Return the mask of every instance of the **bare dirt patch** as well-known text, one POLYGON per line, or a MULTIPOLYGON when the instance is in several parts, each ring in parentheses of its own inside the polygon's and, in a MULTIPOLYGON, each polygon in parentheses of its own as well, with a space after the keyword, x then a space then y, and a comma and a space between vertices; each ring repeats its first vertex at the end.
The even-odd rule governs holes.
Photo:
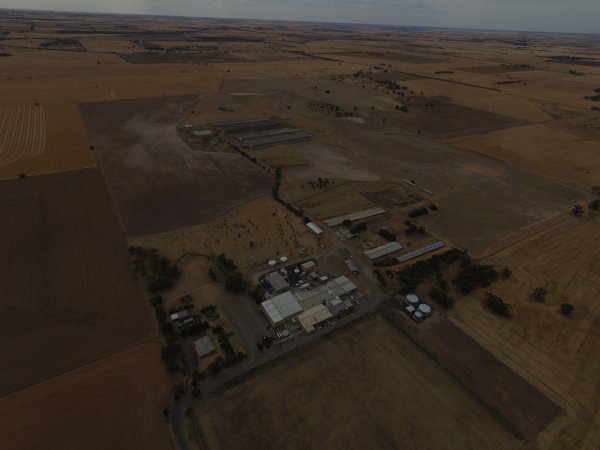
POLYGON ((132 277, 122 228, 101 174, 95 169, 0 182, 0 226, 3 232, 0 236, 0 246, 3 250, 0 265, 0 339, 3 343, 1 354, 4 365, 0 378, 0 394, 5 394, 95 359, 117 349, 147 339, 154 329, 150 311, 139 287, 132 277))
POLYGON ((268 192, 273 182, 270 176, 239 154, 198 152, 191 149, 177 136, 176 124, 185 117, 184 108, 191 105, 196 97, 158 98, 82 105, 84 119, 94 145, 99 163, 106 175, 109 186, 115 198, 123 221, 129 235, 136 236, 156 233, 206 222, 240 204, 268 192))
POLYGON ((3 424, 0 428, 0 438, 3 448, 18 449, 32 449, 37 448, 63 450, 69 448, 104 449, 109 448, 122 449, 126 448, 166 450, 173 447, 161 413, 170 393, 170 381, 162 366, 158 345, 154 343, 140 345, 97 362, 40 383, 10 395, 0 398, 0 418, 3 424))
POLYGON ((255 449, 288 448, 292 449, 311 448, 355 449, 378 448, 453 449, 457 448, 498 449, 517 449, 521 444, 493 416, 409 340, 381 318, 364 321, 349 327, 311 347, 298 351, 255 375, 242 384, 206 400, 198 412, 200 424, 209 447, 216 449, 238 448, 255 449))

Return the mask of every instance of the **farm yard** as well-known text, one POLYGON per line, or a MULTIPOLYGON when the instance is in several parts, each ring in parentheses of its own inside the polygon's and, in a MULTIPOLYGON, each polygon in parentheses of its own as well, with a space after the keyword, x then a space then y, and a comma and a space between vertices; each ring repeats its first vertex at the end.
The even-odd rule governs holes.
POLYGON ((239 154, 192 151, 177 135, 176 126, 185 116, 184 109, 196 101, 196 97, 157 98, 81 105, 82 113, 100 165, 104 172, 128 234, 132 237, 157 233, 207 222, 241 204, 269 192, 273 183, 273 178, 239 154))
POLYGON ((453 449, 457 448, 498 449, 518 449, 522 444, 451 377, 442 370, 406 338, 380 317, 375 317, 350 326, 310 348, 297 351, 269 367, 254 374, 244 382, 204 401, 197 412, 198 420, 208 448, 225 449, 242 446, 247 449, 296 448, 316 448, 349 449, 378 448, 453 449))
POLYGON ((102 176, 97 169, 85 170, 0 182, 0 224, 3 231, 0 244, 3 250, 0 262, 0 338, 4 344, 0 353, 5 365, 0 378, 0 394, 6 394, 47 378, 77 367, 121 348, 146 340, 155 333, 155 328, 140 287, 132 278, 126 244, 116 210, 112 204, 102 176))

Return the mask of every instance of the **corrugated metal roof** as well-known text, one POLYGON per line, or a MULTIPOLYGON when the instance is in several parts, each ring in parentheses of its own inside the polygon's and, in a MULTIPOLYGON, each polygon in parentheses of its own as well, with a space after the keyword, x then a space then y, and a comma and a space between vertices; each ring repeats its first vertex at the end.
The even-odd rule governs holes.
POLYGON ((213 352, 215 348, 210 337, 209 336, 205 336, 193 342, 195 350, 200 357, 204 356, 213 352))
POLYGON ((266 278, 276 292, 280 292, 290 287, 290 285, 288 281, 284 279, 282 275, 279 272, 275 271, 267 274, 266 278))
POLYGON ((396 258, 400 263, 402 263, 414 258, 436 250, 445 246, 446 245, 443 241, 438 241, 438 242, 431 244, 411 252, 407 253, 396 258))
POLYGON ((269 317, 272 323, 278 323, 303 311, 302 307, 298 301, 290 291, 283 293, 261 303, 262 308, 269 317))
POLYGON ((298 315, 297 319, 305 331, 308 332, 314 331, 314 326, 332 317, 331 312, 323 305, 318 305, 298 315))
POLYGON ((309 222, 306 224, 308 228, 316 234, 319 235, 324 233, 324 229, 323 231, 319 226, 312 222, 309 222))
POLYGON ((350 259, 346 259, 345 262, 346 265, 351 272, 355 272, 358 273, 359 271, 359 270, 356 264, 350 259))
POLYGON ((383 245, 369 250, 363 253, 372 260, 376 259, 380 257, 384 256, 399 250, 403 248, 402 245, 397 242, 390 242, 383 245))
POLYGON ((378 215, 383 214, 387 211, 382 208, 374 208, 366 210, 346 215, 328 219, 323 222, 330 227, 339 226, 346 220, 354 221, 378 215))

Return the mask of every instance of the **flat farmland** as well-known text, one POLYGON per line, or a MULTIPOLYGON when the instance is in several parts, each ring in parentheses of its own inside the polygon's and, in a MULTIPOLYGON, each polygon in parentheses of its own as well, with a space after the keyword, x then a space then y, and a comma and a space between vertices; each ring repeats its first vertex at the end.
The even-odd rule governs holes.
POLYGON ((360 322, 323 339, 319 344, 299 351, 270 366, 268 371, 260 371, 242 384, 206 399, 197 412, 207 447, 213 449, 269 449, 282 448, 295 449, 316 448, 347 449, 384 448, 444 449, 471 448, 481 450, 518 449, 522 444, 482 406, 409 340, 381 318, 377 317, 360 322))
POLYGON ((161 412, 171 392, 169 377, 162 366, 158 343, 143 344, 67 373, 47 380, 13 394, 0 398, 0 446, 7 449, 38 449, 53 450, 76 449, 115 449, 166 450, 173 448, 161 412))
POLYGON ((29 175, 49 173, 95 166, 96 162, 93 154, 89 148, 89 142, 81 118, 77 109, 74 105, 14 107, 0 109, 0 178, 16 178, 22 173, 29 175))
POLYGON ((593 140, 593 136, 588 140, 561 130, 565 126, 542 125, 537 124, 514 128, 449 140, 448 142, 456 146, 486 154, 515 166, 565 183, 586 190, 599 183, 600 179, 600 143, 593 140))
POLYGON ((596 356, 600 351, 600 304, 598 300, 600 260, 600 243, 598 236, 600 217, 568 218, 552 228, 498 253, 484 261, 499 267, 505 266, 514 270, 511 279, 494 284, 490 290, 512 305, 512 320, 499 318, 483 308, 480 293, 461 298, 450 315, 458 326, 492 352, 503 362, 539 389, 564 410, 565 414, 550 423, 539 436, 536 443, 540 449, 575 449, 588 450, 597 449, 600 438, 600 361, 596 356), (545 287, 549 293, 544 303, 532 301, 530 294, 535 287, 545 287), (573 303, 575 310, 570 318, 560 314, 560 305, 566 302, 573 303))
POLYGON ((269 192, 273 182, 272 177, 239 154, 192 151, 177 135, 176 126, 186 116, 185 109, 198 99, 193 96, 170 97, 87 104, 81 106, 85 123, 94 145, 96 155, 115 199, 128 234, 132 236, 148 235, 207 222, 241 204, 269 192))
POLYGON ((0 376, 0 394, 6 394, 96 359, 118 349, 147 339, 154 334, 154 324, 144 296, 132 276, 124 233, 100 172, 95 169, 0 182, 0 226, 3 231, 0 237, 0 246, 3 250, 0 266, 0 339, 3 344, 0 354, 4 364, 0 376))

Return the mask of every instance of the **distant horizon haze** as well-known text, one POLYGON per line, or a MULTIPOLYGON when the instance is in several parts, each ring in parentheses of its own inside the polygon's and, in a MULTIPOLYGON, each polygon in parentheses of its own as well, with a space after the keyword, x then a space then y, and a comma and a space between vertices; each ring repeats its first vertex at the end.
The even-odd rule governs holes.
POLYGON ((278 0, 31 0, 0 0, 0 8, 5 9, 71 12, 82 13, 130 14, 198 18, 265 20, 391 26, 446 28, 471 30, 600 34, 600 1, 594 0, 502 0, 307 0, 300 1, 278 0))

